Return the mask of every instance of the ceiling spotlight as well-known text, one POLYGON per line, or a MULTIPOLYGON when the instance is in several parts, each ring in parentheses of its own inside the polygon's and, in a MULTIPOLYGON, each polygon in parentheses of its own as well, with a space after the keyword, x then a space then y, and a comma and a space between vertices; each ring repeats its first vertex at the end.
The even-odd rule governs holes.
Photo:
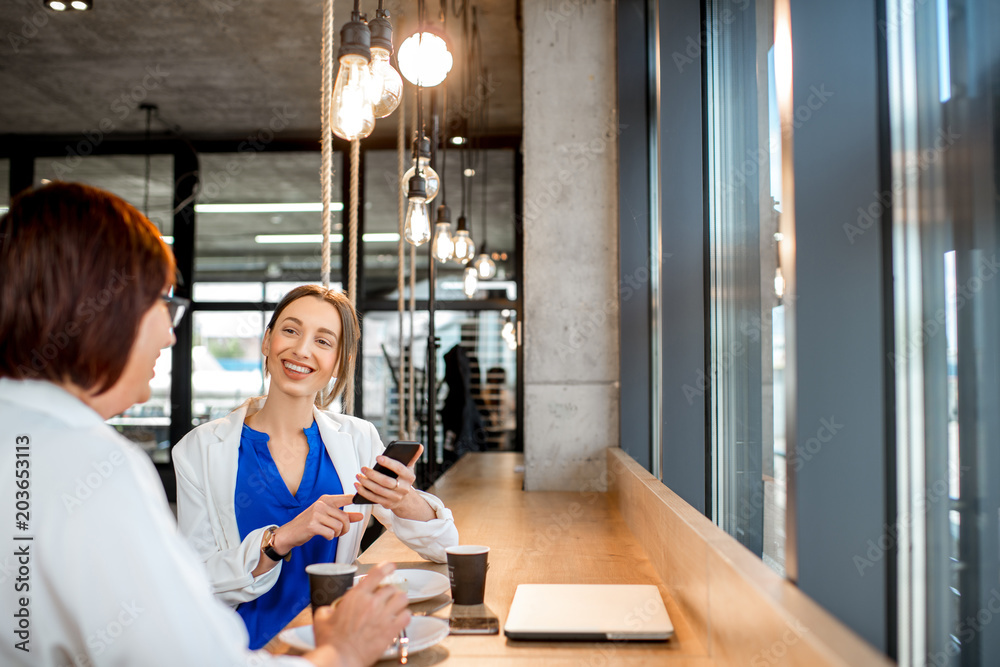
POLYGON ((471 168, 466 168, 463 173, 465 177, 471 178, 471 177, 475 176, 475 169, 471 168))
POLYGON ((43 0, 43 5, 47 8, 54 11, 61 12, 65 11, 69 9, 80 11, 87 11, 93 9, 93 0, 73 0, 67 3, 65 0, 43 0))
POLYGON ((466 138, 461 136, 453 136, 451 139, 451 143, 454 145, 462 145, 466 143, 466 138))

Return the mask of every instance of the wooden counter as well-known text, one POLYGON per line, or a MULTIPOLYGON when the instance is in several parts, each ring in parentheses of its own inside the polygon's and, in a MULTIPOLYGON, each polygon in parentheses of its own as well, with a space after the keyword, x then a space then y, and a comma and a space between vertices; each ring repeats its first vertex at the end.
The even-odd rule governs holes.
MULTIPOLYGON (((491 546, 485 603, 500 618, 501 634, 492 636, 452 635, 435 647, 411 656, 410 664, 419 667, 436 664, 489 666, 493 665, 544 666, 663 665, 703 667, 713 664, 700 642, 606 493, 523 492, 522 454, 504 452, 466 455, 430 489, 453 511, 462 543, 491 546), (675 636, 665 643, 522 642, 506 640, 501 631, 516 588, 519 583, 658 584, 675 629, 675 636)), ((392 560, 401 568, 420 567, 446 573, 446 566, 424 562, 388 532, 378 539, 358 560, 365 565, 392 560)), ((277 639, 266 647, 273 653, 295 653, 277 639)), ((290 627, 311 623, 308 607, 291 623, 290 627)), ((435 604, 433 600, 413 607, 414 612, 435 604)), ((433 615, 447 619, 447 607, 433 615)))

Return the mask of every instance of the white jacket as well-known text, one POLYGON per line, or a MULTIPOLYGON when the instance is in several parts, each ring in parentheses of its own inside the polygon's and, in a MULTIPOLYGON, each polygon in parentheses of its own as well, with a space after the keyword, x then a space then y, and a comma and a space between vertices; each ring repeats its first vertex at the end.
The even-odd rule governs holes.
POLYGON ((215 598, 203 567, 189 545, 179 535, 160 480, 148 456, 106 424, 98 414, 71 394, 47 381, 0 379, 0 493, 4 523, 3 550, 0 554, 0 615, 4 620, 4 637, 0 644, 0 666, 53 667, 70 665, 168 667, 208 665, 221 667, 278 664, 310 666, 304 659, 249 652, 247 630, 238 615, 215 598), (17 498, 24 498, 24 524, 16 524, 15 510, 17 498))
MULTIPOLYGON (((263 405, 264 399, 256 399, 245 404, 225 417, 199 426, 186 435, 174 448, 172 453, 177 479, 177 504, 179 529, 205 562, 214 591, 219 599, 233 606, 255 599, 272 588, 280 573, 282 563, 255 579, 251 573, 258 565, 263 531, 270 526, 261 526, 241 541, 235 513, 238 456, 243 424, 248 413, 253 414, 263 405)), ((451 513, 436 496, 418 491, 434 510, 437 518, 426 522, 402 519, 379 505, 350 505, 344 509, 364 513, 364 520, 352 524, 348 532, 339 538, 336 556, 337 563, 353 563, 359 552, 362 535, 372 513, 388 529, 423 558, 437 562, 446 562, 445 547, 458 544, 458 534, 451 513)), ((384 447, 374 426, 365 420, 314 408, 314 417, 324 444, 340 479, 345 493, 350 493, 362 466, 373 467, 384 447)))

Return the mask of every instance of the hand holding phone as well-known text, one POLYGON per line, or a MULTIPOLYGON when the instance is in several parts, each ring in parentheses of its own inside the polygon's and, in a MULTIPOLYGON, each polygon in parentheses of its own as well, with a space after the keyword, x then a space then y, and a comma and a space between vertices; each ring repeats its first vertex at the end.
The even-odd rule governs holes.
MULTIPOLYGON (((420 442, 406 441, 392 441, 385 450, 382 455, 409 466, 417 454, 421 446, 420 442)), ((372 470, 392 478, 397 478, 398 474, 381 464, 376 464, 372 470)), ((356 493, 352 500, 352 504, 373 504, 373 501, 363 496, 359 493, 356 493)))

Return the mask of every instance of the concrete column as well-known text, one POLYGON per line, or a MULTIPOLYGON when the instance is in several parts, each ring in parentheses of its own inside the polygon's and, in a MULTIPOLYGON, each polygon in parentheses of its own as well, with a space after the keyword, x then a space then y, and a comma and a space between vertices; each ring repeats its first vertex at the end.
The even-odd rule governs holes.
POLYGON ((619 445, 619 317, 617 191, 617 156, 615 3, 609 0, 535 0, 523 3, 524 45, 524 267, 525 349, 524 388, 526 490, 605 490, 605 448, 619 445))

